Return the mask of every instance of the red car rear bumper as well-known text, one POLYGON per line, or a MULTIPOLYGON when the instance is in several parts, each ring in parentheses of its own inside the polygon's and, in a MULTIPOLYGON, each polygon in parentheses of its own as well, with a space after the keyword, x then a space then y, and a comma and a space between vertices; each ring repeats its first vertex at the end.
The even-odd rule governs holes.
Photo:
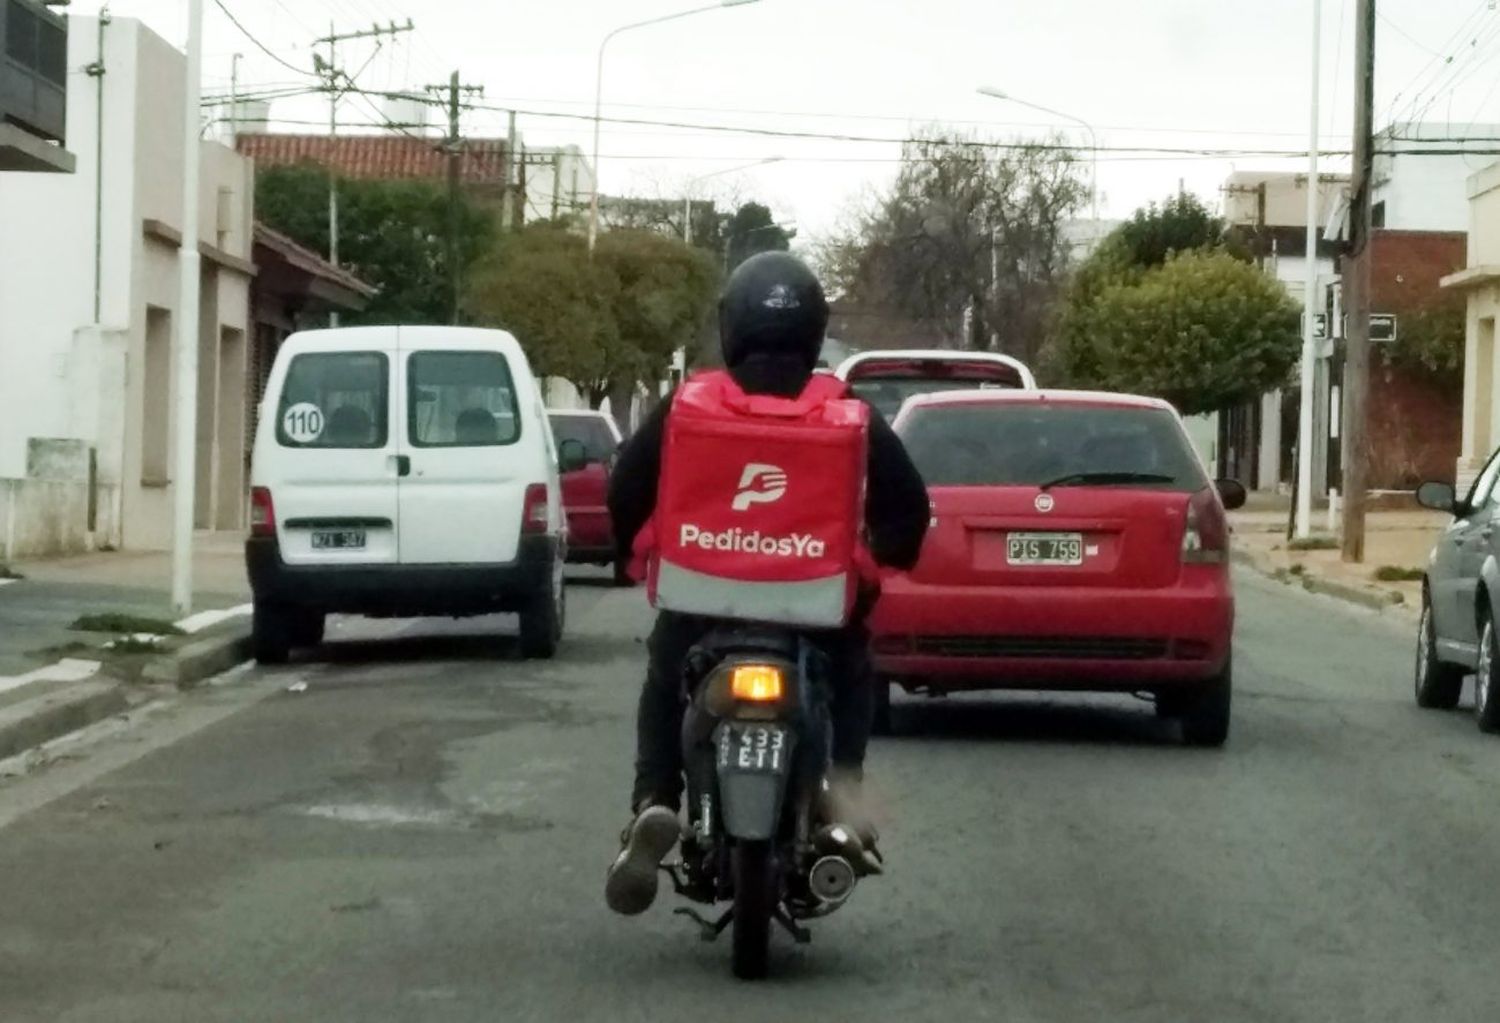
POLYGON ((887 580, 871 622, 877 671, 908 684, 951 690, 1011 688, 1128 691, 1201 681, 1218 674, 1229 656, 1235 610, 1226 571, 1218 566, 1185 566, 1179 584, 1161 589, 1111 589, 1096 587, 970 587, 922 585, 902 576, 887 580))

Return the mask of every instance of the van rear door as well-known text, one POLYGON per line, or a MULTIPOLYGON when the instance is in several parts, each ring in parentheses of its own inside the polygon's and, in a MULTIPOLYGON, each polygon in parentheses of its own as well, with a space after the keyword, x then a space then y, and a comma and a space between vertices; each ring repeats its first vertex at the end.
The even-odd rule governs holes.
POLYGON ((354 329, 305 351, 294 348, 278 383, 272 383, 276 405, 262 423, 256 451, 255 483, 270 490, 275 510, 281 558, 288 564, 394 564, 399 560, 397 482, 399 463, 398 433, 393 424, 394 395, 391 383, 396 356, 394 331, 387 329, 354 329))
POLYGON ((468 332, 400 328, 402 344, 399 384, 403 409, 399 429, 411 465, 399 488, 400 546, 402 564, 498 564, 516 559, 526 489, 529 484, 543 481, 546 438, 532 433, 546 428, 523 416, 517 376, 529 382, 529 375, 514 374, 505 353, 468 332))

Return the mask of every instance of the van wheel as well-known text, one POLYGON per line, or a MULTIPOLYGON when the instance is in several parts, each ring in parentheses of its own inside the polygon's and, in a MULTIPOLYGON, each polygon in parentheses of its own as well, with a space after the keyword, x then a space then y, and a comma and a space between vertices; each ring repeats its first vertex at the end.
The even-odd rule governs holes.
POLYGON ((322 611, 298 611, 294 620, 295 626, 292 631, 292 646, 316 646, 323 642, 323 634, 328 618, 322 611))
POLYGON ((267 602, 256 602, 253 609, 252 626, 252 650, 256 661, 263 665, 283 665, 289 660, 296 624, 288 608, 267 602))
POLYGON ((1183 740, 1188 745, 1206 747, 1220 747, 1227 739, 1230 723, 1232 699, 1232 662, 1227 660, 1219 675, 1205 682, 1201 690, 1186 701, 1182 711, 1181 727, 1183 740))
POLYGON ((562 575, 562 563, 559 559, 545 589, 533 597, 530 606, 520 614, 520 647, 523 657, 535 659, 549 659, 555 655, 564 627, 566 606, 565 587, 562 575))

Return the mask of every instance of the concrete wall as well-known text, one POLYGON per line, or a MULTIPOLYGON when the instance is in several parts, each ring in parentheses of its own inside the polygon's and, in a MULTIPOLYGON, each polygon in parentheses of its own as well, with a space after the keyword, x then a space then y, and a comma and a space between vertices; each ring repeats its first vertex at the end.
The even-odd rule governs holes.
MULTIPOLYGON (((1232 225, 1255 225, 1258 221, 1258 188, 1263 182, 1266 187, 1265 225, 1271 227, 1287 227, 1306 226, 1306 191, 1307 175, 1303 173, 1242 171, 1230 174, 1224 185, 1224 214, 1226 222, 1232 225)), ((1348 175, 1319 174, 1318 226, 1322 227, 1335 201, 1347 187, 1348 175)))
MULTIPOLYGON (((105 29, 103 167, 99 228, 102 268, 96 318, 94 277, 98 80, 78 72, 69 76, 68 135, 79 164, 75 175, 9 175, 0 189, 0 237, 25 241, 0 247, 0 478, 11 495, 9 531, 18 539, 10 557, 101 545, 164 548, 171 532, 172 502, 169 480, 142 481, 141 443, 146 409, 172 414, 171 379, 148 393, 144 382, 147 305, 175 311, 179 295, 176 245, 145 236, 145 220, 179 225, 182 158, 183 56, 135 20, 117 18, 105 29), (43 482, 28 474, 27 453, 33 439, 73 440, 95 451, 93 530, 74 528, 79 502, 59 497, 57 481, 43 482), (32 522, 37 515, 63 519, 60 527, 32 522)), ((218 313, 201 327, 213 377, 199 385, 210 396, 206 457, 210 474, 199 517, 218 523, 216 453, 221 430, 234 432, 234 416, 220 417, 214 404, 222 389, 217 355, 224 328, 248 333, 248 276, 206 260, 204 310, 218 313)), ((253 166, 220 145, 202 146, 201 241, 248 261, 251 251, 253 166)), ((68 62, 76 70, 99 59, 97 20, 72 18, 68 62)))
MULTIPOLYGON (((1493 154, 1459 154, 1434 156, 1380 155, 1375 159, 1372 203, 1384 205, 1384 227, 1407 230, 1466 231, 1470 219, 1465 182, 1475 173, 1496 163, 1493 154)), ((1427 123, 1400 123, 1390 126, 1377 140, 1377 148, 1418 148, 1424 138, 1491 138, 1500 133, 1500 125, 1427 123)), ((1494 149, 1491 142, 1442 143, 1441 148, 1494 149)))

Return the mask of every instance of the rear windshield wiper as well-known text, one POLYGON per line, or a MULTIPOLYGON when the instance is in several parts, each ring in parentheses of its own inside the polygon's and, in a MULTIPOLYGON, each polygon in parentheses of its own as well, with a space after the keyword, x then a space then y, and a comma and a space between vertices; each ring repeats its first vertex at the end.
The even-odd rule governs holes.
POLYGON ((1052 479, 1040 484, 1040 489, 1044 491, 1056 486, 1069 485, 1103 485, 1141 483, 1168 483, 1175 482, 1175 477, 1163 474, 1113 471, 1115 472, 1073 472, 1052 479))

